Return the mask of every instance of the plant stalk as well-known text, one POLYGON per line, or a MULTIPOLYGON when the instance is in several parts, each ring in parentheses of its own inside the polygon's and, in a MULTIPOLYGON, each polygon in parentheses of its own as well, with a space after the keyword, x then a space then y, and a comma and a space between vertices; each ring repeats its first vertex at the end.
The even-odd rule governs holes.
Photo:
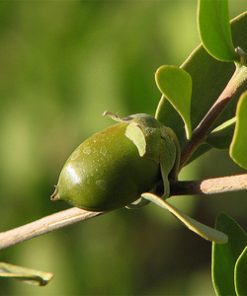
POLYGON ((72 208, 55 213, 32 222, 16 228, 0 233, 0 250, 30 239, 31 239, 58 229, 63 228, 72 224, 92 218, 99 215, 103 214, 103 212, 94 212, 88 211, 74 207, 72 208))
MULTIPOLYGON (((67 210, 64 210, 42 218, 32 222, 16 228, 0 233, 0 249, 4 249, 17 244, 50 232, 56 230, 63 228, 72 224, 92 218, 108 212, 92 212, 74 207, 67 210)), ((197 181, 171 181, 171 195, 192 195, 196 194, 205 195, 217 194, 221 193, 247 190, 247 174, 215 178, 197 181)))
POLYGON ((199 147, 198 146, 204 142, 212 127, 218 117, 222 112, 231 100, 234 95, 239 88, 244 82, 247 78, 247 67, 244 65, 236 64, 236 70, 223 91, 215 102, 200 122, 197 126, 193 131, 191 139, 187 143, 184 148, 181 154, 180 171, 184 165, 185 166, 195 150, 199 147))

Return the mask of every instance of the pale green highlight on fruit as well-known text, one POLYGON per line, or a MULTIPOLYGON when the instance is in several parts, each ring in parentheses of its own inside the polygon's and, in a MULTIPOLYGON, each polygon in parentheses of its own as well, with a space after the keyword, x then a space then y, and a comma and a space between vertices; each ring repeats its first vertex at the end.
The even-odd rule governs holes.
POLYGON ((247 272, 247 247, 245 247, 245 248, 238 258, 235 265, 234 276, 235 288, 237 296, 247 295, 247 282, 246 278, 247 272))
POLYGON ((247 169, 247 133, 246 129, 247 127, 247 92, 245 92, 240 98, 237 106, 236 117, 236 125, 232 142, 230 148, 230 155, 233 160, 240 166, 245 169, 247 169))
MULTIPOLYGON (((156 83, 159 89, 176 110, 184 121, 186 134, 187 138, 191 138, 191 116, 190 118, 191 110, 191 104, 192 84, 192 80, 189 74, 184 70, 180 68, 173 66, 161 66, 156 72, 155 77, 156 83)), ((155 117, 159 120, 160 114, 164 108, 163 104, 164 102, 162 99, 156 111, 155 117)))
POLYGON ((201 40, 207 52, 215 58, 222 61, 237 61, 239 60, 238 56, 235 51, 232 39, 231 29, 229 21, 228 2, 227 0, 198 0, 198 27, 200 35, 201 40))

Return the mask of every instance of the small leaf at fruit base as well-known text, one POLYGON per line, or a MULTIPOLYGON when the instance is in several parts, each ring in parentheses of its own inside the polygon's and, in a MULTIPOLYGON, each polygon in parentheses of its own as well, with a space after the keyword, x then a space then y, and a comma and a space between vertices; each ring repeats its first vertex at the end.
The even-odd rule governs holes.
POLYGON ((245 248, 238 258, 235 267, 234 279, 235 281, 235 287, 237 295, 241 296, 243 295, 247 295, 247 277, 246 279, 247 273, 247 247, 245 247, 245 248))
POLYGON ((51 279, 52 279, 53 275, 52 273, 45 272, 27 268, 15 265, 3 262, 0 262, 0 278, 12 278, 23 282, 29 284, 37 286, 43 286, 48 284, 51 279))
POLYGON ((245 231, 241 228, 239 224, 230 217, 225 214, 221 214, 217 217, 216 224, 216 228, 220 231, 225 232, 228 236, 228 243, 223 245, 213 243, 212 248, 212 279, 214 288, 217 295, 235 295, 234 278, 234 268, 236 261, 243 250, 247 244, 247 235, 245 231))
POLYGON ((232 117, 234 118, 228 120, 219 126, 214 129, 208 136, 206 142, 212 147, 219 149, 229 149, 229 148, 232 138, 235 126, 236 121, 236 117, 232 117))
POLYGON ((154 194, 150 193, 143 193, 142 196, 144 198, 169 211, 171 213, 181 222, 189 229, 203 238, 210 241, 214 241, 220 244, 224 244, 227 243, 228 238, 227 237, 224 233, 208 226, 199 222, 183 213, 183 212, 179 210, 158 196, 154 194))
POLYGON ((227 0, 198 0, 198 27, 200 35, 201 40, 206 50, 214 57, 219 60, 224 61, 237 61, 238 58, 233 45, 230 25, 229 21, 228 2, 227 0))
POLYGON ((161 141, 160 160, 160 166, 164 189, 164 198, 168 198, 170 194, 170 186, 168 177, 172 170, 175 164, 176 158, 176 147, 174 143, 175 142, 170 141, 168 136, 166 140, 161 141))
POLYGON ((131 123, 127 126, 125 134, 136 146, 141 157, 146 153, 146 142, 145 137, 140 127, 134 123, 131 123))
POLYGON ((230 155, 231 157, 237 164, 245 169, 247 169, 247 119, 247 92, 245 92, 240 98, 237 106, 236 117, 236 125, 232 142, 230 148, 230 155))
MULTIPOLYGON (((191 121, 190 117, 192 85, 192 80, 189 74, 184 70, 178 67, 172 66, 162 66, 156 71, 155 78, 158 87, 162 93, 169 101, 180 115, 184 122, 185 126, 186 134, 187 138, 191 138, 191 121)), ((155 117, 159 120, 159 108, 162 108, 162 106, 158 106, 155 117)))

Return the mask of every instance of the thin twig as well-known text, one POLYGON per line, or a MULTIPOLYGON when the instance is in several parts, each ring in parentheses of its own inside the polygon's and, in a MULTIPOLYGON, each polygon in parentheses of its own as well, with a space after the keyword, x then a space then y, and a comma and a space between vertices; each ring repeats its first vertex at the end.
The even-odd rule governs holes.
POLYGON ((203 180, 191 181, 179 181, 171 183, 171 196, 184 195, 206 195, 219 194, 228 192, 243 191, 247 190, 247 174, 240 174, 242 175, 237 175, 222 177, 212 178, 203 180))
MULTIPOLYGON (((0 249, 6 248, 36 237, 81 221, 89 219, 107 212, 92 212, 73 207, 73 208, 58 212, 22 226, 0 233, 0 249)), ((205 195, 216 194, 227 192, 240 191, 247 190, 247 174, 241 174, 243 175, 238 175, 208 179, 199 181, 177 181, 171 183, 171 195, 188 195, 201 194, 205 195)))
POLYGON ((236 69, 228 83, 213 105, 211 107, 197 126, 193 131, 191 139, 187 143, 184 148, 181 154, 180 169, 185 165, 193 153, 198 147, 202 143, 204 142, 207 136, 216 120, 231 100, 238 89, 243 83, 246 79, 246 69, 243 71, 242 67, 237 66, 236 69))
POLYGON ((55 213, 32 222, 16 228, 0 233, 0 249, 3 249, 19 243, 50 232, 68 226, 72 224, 92 218, 104 213, 102 212, 92 212, 74 207, 67 210, 65 210, 55 213))

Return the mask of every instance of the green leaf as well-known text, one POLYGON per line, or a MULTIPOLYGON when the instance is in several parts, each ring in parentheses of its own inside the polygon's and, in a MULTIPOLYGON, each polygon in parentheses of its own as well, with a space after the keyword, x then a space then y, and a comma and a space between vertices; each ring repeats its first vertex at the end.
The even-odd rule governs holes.
MULTIPOLYGON (((155 75, 155 79, 158 87, 162 93, 169 101, 180 115, 184 122, 187 138, 191 138, 191 122, 190 115, 192 84, 192 80, 189 74, 184 70, 180 68, 173 66, 161 66, 157 71, 155 75)), ((159 105, 157 111, 156 116, 159 121, 159 108, 163 108, 162 105, 159 105)))
POLYGON ((177 149, 174 141, 169 132, 170 129, 167 127, 163 127, 161 134, 162 138, 160 149, 160 166, 163 183, 164 191, 164 198, 168 198, 170 194, 170 185, 168 177, 174 167, 176 161, 177 155, 177 149))
MULTIPOLYGON (((191 120, 192 130, 196 127, 206 113, 213 104, 226 85, 235 70, 233 63, 223 63, 215 59, 207 53, 203 46, 198 46, 192 53, 187 60, 180 66, 191 75, 193 83, 192 87, 191 110, 191 120)), ((161 123, 172 128, 176 134, 179 140, 181 148, 182 150, 186 142, 184 123, 174 108, 164 96, 162 96, 156 114, 158 113, 158 118, 161 123)), ((235 44, 239 45, 242 49, 247 50, 247 40, 246 36, 247 20, 247 11, 234 19, 231 23, 233 40, 235 44)), ((233 96, 231 103, 226 108, 212 127, 212 130, 221 124, 235 116, 237 100, 242 92, 247 89, 247 83, 233 96)), ((199 152, 194 158, 202 154, 199 152)), ((203 151, 206 152, 208 148, 203 151)))
POLYGON ((150 193, 143 193, 142 196, 144 198, 169 211, 171 213, 181 222, 189 229, 203 238, 207 240, 214 241, 220 244, 222 244, 226 243, 228 239, 226 235, 223 233, 215 229, 201 223, 188 216, 181 211, 174 207, 170 204, 158 196, 154 194, 150 193))
POLYGON ((127 138, 128 138, 134 143, 138 150, 139 154, 141 157, 145 155, 146 151, 146 141, 145 136, 141 128, 135 123, 131 123, 127 126, 125 134, 127 138))
POLYGON ((228 149, 232 140, 232 137, 235 126, 236 121, 236 117, 233 118, 228 120, 216 128, 211 132, 207 138, 206 142, 213 147, 219 149, 228 149))
POLYGON ((1 262, 0 263, 0 277, 5 278, 11 278, 19 280, 32 285, 41 286, 47 285, 51 279, 52 279, 53 275, 52 273, 44 272, 36 270, 18 266, 12 264, 1 262))
POLYGON ((224 214, 220 214, 217 218, 216 223, 216 228, 221 231, 228 235, 228 243, 223 245, 213 243, 212 248, 212 276, 213 284, 215 291, 217 295, 235 295, 234 278, 234 267, 237 259, 247 244, 247 235, 245 231, 230 217, 224 214))
POLYGON ((233 45, 230 25, 229 21, 228 2, 227 0, 198 0, 198 27, 200 35, 201 40, 206 50, 214 57, 219 60, 224 61, 237 61, 238 58, 233 45))
POLYGON ((247 124, 247 92, 245 92, 240 98, 237 106, 236 117, 236 125, 232 142, 230 148, 230 155, 231 157, 237 164, 245 169, 247 169, 247 130, 246 132, 247 124))
POLYGON ((245 248, 237 260, 235 267, 235 274, 234 272, 235 278, 234 276, 235 282, 235 287, 237 295, 247 295, 247 281, 246 277, 247 273, 247 247, 245 247, 245 248))

